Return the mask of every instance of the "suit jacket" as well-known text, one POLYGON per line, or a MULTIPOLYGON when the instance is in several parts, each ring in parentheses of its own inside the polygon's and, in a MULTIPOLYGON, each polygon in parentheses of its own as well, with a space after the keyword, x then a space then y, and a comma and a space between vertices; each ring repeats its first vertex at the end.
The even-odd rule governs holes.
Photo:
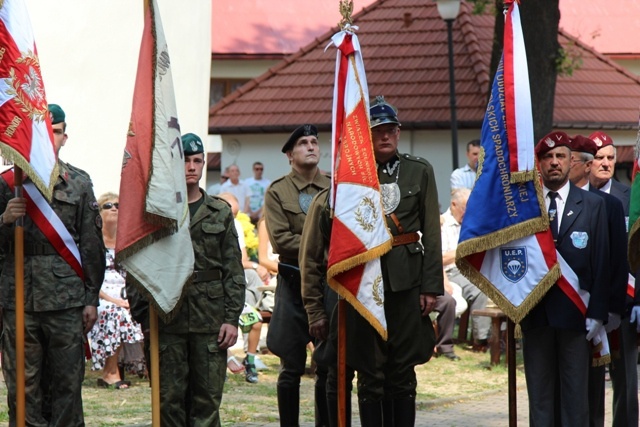
POLYGON ((609 312, 616 313, 622 315, 624 314, 627 297, 627 292, 628 273, 629 267, 627 259, 627 238, 625 216, 622 202, 616 197, 598 190, 593 186, 589 187, 590 192, 600 197, 604 200, 606 210, 610 244, 610 256, 609 289, 610 293, 609 302, 609 312))
POLYGON ((623 205, 624 213, 625 217, 629 218, 629 208, 631 191, 630 187, 616 180, 612 180, 612 186, 611 184, 610 195, 614 196, 620 200, 623 205))
MULTIPOLYGON (((608 318, 609 296, 609 239, 605 203, 602 198, 569 184, 570 189, 562 217, 556 248, 560 254, 576 274, 579 279, 581 289, 588 291, 590 296, 586 317, 604 321, 608 318)), ((570 329, 585 331, 585 317, 556 284, 547 293, 540 302, 521 322, 523 331, 542 326, 549 326, 561 329, 570 329)))

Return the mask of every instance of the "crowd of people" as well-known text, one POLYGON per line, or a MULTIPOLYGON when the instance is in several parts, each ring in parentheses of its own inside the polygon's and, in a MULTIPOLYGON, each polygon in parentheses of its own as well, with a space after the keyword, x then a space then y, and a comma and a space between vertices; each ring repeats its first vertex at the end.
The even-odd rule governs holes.
MULTIPOLYGON (((314 402, 316 426, 338 426, 336 323, 337 294, 327 285, 326 273, 332 223, 327 200, 330 177, 319 169, 320 150, 318 128, 305 123, 294 130, 281 148, 292 169, 273 182, 263 177, 264 163, 253 163, 253 177, 241 181, 239 166, 231 165, 222 171, 221 182, 204 190, 199 187, 206 161, 202 139, 191 132, 182 136, 192 244, 195 256, 194 273, 172 320, 159 320, 161 417, 163 425, 220 426, 219 412, 227 368, 253 384, 259 381, 261 345, 281 359, 276 389, 280 426, 299 426, 301 377, 306 373, 307 351, 312 347, 315 370, 314 402), (244 337, 244 358, 240 362, 231 350, 240 335, 244 337), (261 343, 264 315, 269 317, 266 345, 261 343)), ((603 132, 573 136, 554 131, 540 140, 535 148, 552 235, 557 250, 591 298, 583 314, 556 284, 521 322, 531 425, 603 426, 605 366, 593 366, 589 340, 603 329, 611 336, 612 360, 609 370, 614 392, 612 426, 638 426, 637 341, 640 296, 629 290, 630 273, 626 253, 630 189, 614 179, 616 152, 612 139, 603 132)), ((25 218, 25 369, 27 426, 84 426, 81 392, 87 346, 91 352, 91 369, 102 371, 96 386, 121 390, 131 387, 124 375, 148 376, 149 303, 139 289, 126 282, 126 272, 113 260, 120 198, 110 191, 95 199, 89 175, 59 160, 60 171, 50 206, 41 208, 60 225, 53 234, 62 236, 62 248, 41 218, 31 214, 28 199, 13 196, 11 170, 0 178, 0 236, 10 243, 16 219, 25 218), (74 270, 67 253, 77 253, 82 270, 74 270)), ((457 362, 453 336, 456 320, 463 312, 484 309, 491 301, 457 269, 454 259, 468 200, 476 178, 481 145, 479 139, 467 143, 467 164, 451 173, 451 205, 440 213, 434 171, 428 160, 397 151, 402 126, 396 109, 379 95, 370 107, 372 143, 382 192, 386 222, 392 237, 392 249, 381 258, 388 339, 384 340, 363 316, 348 305, 347 388, 357 378, 359 416, 363 426, 414 426, 417 382, 414 368, 435 356, 457 362)), ((16 421, 16 400, 14 262, 12 244, 4 244, 0 254, 0 301, 3 324, 2 368, 7 387, 10 420, 16 421)), ((471 316, 472 351, 486 352, 490 331, 488 317, 471 316)), ((65 112, 58 105, 49 105, 57 154, 67 141, 65 112)), ((351 419, 351 401, 347 402, 347 419, 351 419)))

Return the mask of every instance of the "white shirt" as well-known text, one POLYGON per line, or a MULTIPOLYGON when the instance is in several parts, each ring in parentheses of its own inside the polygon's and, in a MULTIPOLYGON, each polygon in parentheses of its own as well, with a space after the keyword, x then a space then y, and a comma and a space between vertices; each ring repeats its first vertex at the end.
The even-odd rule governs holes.
MULTIPOLYGON (((460 234, 461 224, 457 222, 451 213, 450 208, 442 215, 444 221, 441 227, 442 254, 453 250, 456 250, 460 234)), ((455 267, 455 262, 454 262, 444 266, 445 271, 449 271, 455 267)))
POLYGON ((256 212, 263 206, 264 202, 264 196, 267 189, 271 182, 269 179, 263 178, 257 180, 252 177, 244 180, 244 183, 249 187, 251 191, 250 202, 250 208, 252 212, 256 212))
POLYGON ((606 184, 603 184, 605 185, 598 190, 606 193, 609 194, 610 194, 611 189, 612 185, 612 179, 608 180, 606 184))
POLYGON ((245 212, 245 207, 246 199, 250 197, 251 191, 249 187, 241 181, 238 181, 238 184, 233 184, 230 179, 220 186, 220 193, 228 192, 232 194, 237 198, 239 206, 241 212, 245 212))
MULTIPOLYGON (((566 203, 568 197, 570 185, 568 180, 566 184, 557 191, 558 195, 556 197, 557 213, 556 212, 558 223, 558 232, 560 229, 566 203)), ((550 199, 547 194, 551 191, 545 186, 543 186, 543 193, 545 201, 545 205, 548 213, 550 203, 550 199)))
POLYGON ((450 179, 451 189, 460 188, 467 188, 472 189, 474 185, 476 177, 476 173, 467 163, 462 167, 454 170, 451 175, 450 179))

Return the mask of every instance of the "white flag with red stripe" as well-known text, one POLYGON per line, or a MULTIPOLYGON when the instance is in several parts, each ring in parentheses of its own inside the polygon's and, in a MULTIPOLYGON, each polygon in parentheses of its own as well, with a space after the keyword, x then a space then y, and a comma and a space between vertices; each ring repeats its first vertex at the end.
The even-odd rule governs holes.
POLYGON ((344 298, 386 339, 387 328, 384 310, 384 293, 380 257, 391 249, 391 236, 387 228, 383 210, 369 123, 369 99, 366 77, 359 43, 353 27, 348 27, 334 35, 331 40, 338 49, 337 56, 333 111, 332 166, 333 171, 330 202, 333 212, 332 230, 328 258, 328 282, 333 289, 344 298))
POLYGON ((0 2, 0 148, 2 157, 13 162, 27 174, 31 180, 47 199, 51 201, 52 193, 58 173, 58 168, 53 140, 53 134, 35 41, 27 9, 24 0, 5 0, 0 2))

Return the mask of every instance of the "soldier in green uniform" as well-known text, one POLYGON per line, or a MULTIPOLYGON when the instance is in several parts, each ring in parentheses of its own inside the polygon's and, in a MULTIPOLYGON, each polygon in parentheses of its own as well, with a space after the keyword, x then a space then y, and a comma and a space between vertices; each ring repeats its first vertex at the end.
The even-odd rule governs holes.
MULTIPOLYGON (((372 138, 387 225, 393 236, 393 249, 381 258, 385 295, 385 314, 388 330, 388 341, 384 341, 365 319, 348 306, 347 315, 347 364, 358 371, 358 397, 362 426, 380 426, 384 425, 413 426, 415 422, 415 399, 417 382, 414 367, 429 360, 435 346, 435 334, 428 314, 435 308, 436 296, 444 294, 437 190, 432 166, 424 159, 396 152, 401 128, 396 109, 379 96, 370 108, 372 138)), ((320 271, 319 263, 326 262, 326 255, 309 242, 328 242, 328 210, 315 205, 322 203, 319 195, 312 205, 309 218, 318 217, 319 227, 314 231, 306 227, 300 253, 311 259, 301 261, 305 280, 303 293, 311 329, 326 328, 328 319, 323 304, 324 289, 317 279, 307 281, 307 269, 320 271)), ((330 378, 328 388, 332 387, 330 378)))
MULTIPOLYGON (((237 234, 229 204, 219 198, 208 195, 198 186, 205 163, 203 143, 197 135, 189 133, 182 136, 190 217, 190 231, 195 257, 194 272, 177 313, 170 322, 159 321, 160 402, 162 426, 217 427, 221 425, 219 411, 225 378, 226 364, 226 350, 237 342, 238 322, 245 300, 245 280, 237 234)), ((143 325, 143 329, 148 329, 148 304, 132 286, 128 285, 127 290, 133 316, 143 325)))
MULTIPOLYGON (((52 234, 45 234, 40 227, 51 226, 51 220, 40 221, 35 217, 25 215, 28 204, 35 203, 25 198, 15 198, 9 184, 12 180, 12 171, 4 172, 0 181, 0 235, 1 247, 0 304, 3 309, 3 373, 7 388, 10 425, 16 424, 16 361, 14 228, 15 221, 24 215, 25 372, 26 426, 84 426, 81 390, 85 370, 83 340, 97 319, 98 296, 105 272, 105 258, 99 211, 89 176, 83 171, 58 160, 59 168, 51 203, 45 209, 64 226, 52 234), (81 266, 75 270, 62 254, 66 250, 78 253, 81 266), (67 238, 64 248, 51 243, 50 239, 56 240, 56 236, 67 238)), ((54 144, 57 155, 67 140, 65 114, 58 105, 51 104, 49 108, 52 120, 54 144)), ((32 199, 37 191, 33 186, 29 191, 32 199)), ((27 177, 25 186, 30 185, 27 177)))
MULTIPOLYGON (((267 338, 267 345, 270 351, 280 357, 281 365, 277 386, 280 426, 299 426, 299 396, 300 378, 304 374, 306 359, 306 346, 311 340, 305 311, 301 301, 300 276, 298 265, 298 255, 301 235, 308 207, 314 195, 330 185, 330 179, 321 173, 318 167, 320 153, 317 136, 317 129, 314 125, 305 124, 293 131, 281 151, 286 154, 292 168, 290 173, 274 181, 265 194, 265 220, 274 253, 279 253, 279 269, 274 308, 267 338)), ((316 426, 328 425, 325 394, 326 369, 318 365, 315 390, 316 418, 316 426)))

